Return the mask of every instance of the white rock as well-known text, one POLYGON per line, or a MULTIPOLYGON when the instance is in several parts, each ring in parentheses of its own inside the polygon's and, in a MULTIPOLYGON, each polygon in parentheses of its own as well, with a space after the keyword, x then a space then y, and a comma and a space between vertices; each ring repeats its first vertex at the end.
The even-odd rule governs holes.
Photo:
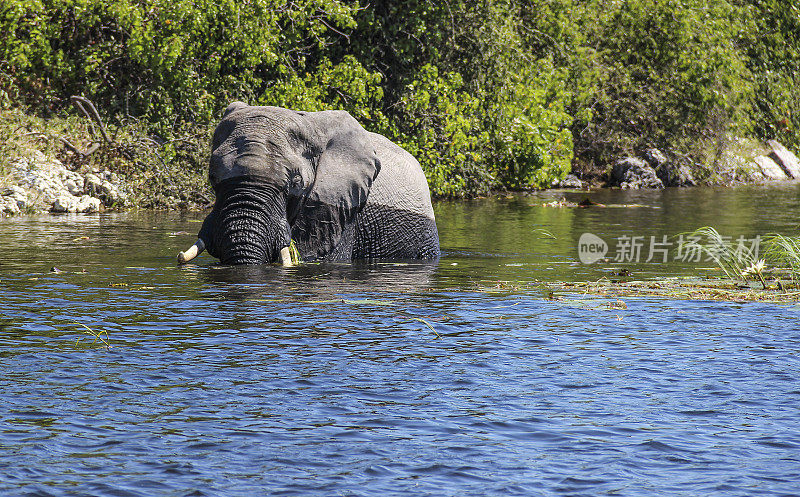
POLYGON ((76 208, 78 203, 78 197, 73 196, 66 193, 62 193, 57 197, 52 206, 50 210, 53 212, 76 212, 76 208))
POLYGON ((39 190, 43 190, 48 187, 47 181, 43 178, 39 176, 35 176, 35 177, 31 179, 30 184, 31 187, 36 189, 39 190))
POLYGON ((101 200, 97 198, 92 197, 88 195, 82 195, 78 201, 76 207, 76 212, 84 213, 88 213, 99 212, 102 204, 101 200))
POLYGON ((22 187, 17 185, 11 185, 4 190, 2 194, 4 196, 25 195, 26 197, 27 193, 22 187))
POLYGON ((24 193, 16 193, 9 197, 12 201, 16 203, 16 204, 19 209, 23 209, 29 206, 33 202, 30 202, 28 195, 24 193))
POLYGON ((58 173, 61 179, 65 181, 69 180, 77 182, 83 182, 82 176, 78 173, 69 170, 65 168, 61 168, 58 173))
POLYGON ((120 198, 119 192, 116 186, 107 180, 103 180, 101 184, 99 193, 104 197, 111 203, 117 202, 120 198))
POLYGON ((28 160, 23 157, 19 157, 19 158, 12 160, 10 165, 14 170, 22 172, 28 170, 28 160))
POLYGON ((759 167, 766 178, 772 180, 787 180, 788 176, 780 166, 768 156, 760 155, 753 159, 759 167))
MULTIPOLYGON (((16 211, 12 204, 19 209, 49 209, 55 212, 96 212, 102 207, 102 201, 87 194, 84 199, 84 178, 81 174, 68 170, 59 160, 49 157, 40 151, 32 151, 25 156, 12 161, 9 172, 15 186, 0 190, 1 207, 3 212, 16 211)), ((95 176, 96 184, 100 186, 101 181, 95 176)))
POLYGON ((84 188, 87 193, 92 194, 98 194, 101 187, 102 180, 96 175, 91 173, 85 174, 85 181, 84 188))
POLYGON ((48 161, 48 160, 44 153, 38 150, 35 150, 32 155, 31 158, 33 162, 40 163, 44 163, 48 161))
POLYGON ((69 178, 64 180, 64 186, 69 193, 73 195, 79 195, 83 193, 83 188, 78 186, 78 183, 71 178, 69 178))
POLYGON ((767 144, 771 149, 770 158, 780 166, 781 166, 788 176, 795 179, 800 178, 800 161, 795 154, 786 148, 780 143, 775 140, 768 140, 767 144))
POLYGON ((47 205, 51 204, 59 197, 62 192, 66 194, 69 193, 64 190, 47 189, 40 192, 39 198, 42 202, 47 205))
POLYGON ((20 212, 20 208, 17 203, 13 198, 7 197, 0 197, 0 213, 9 214, 17 214, 20 212))
MULTIPOLYGON (((94 173, 89 173, 85 175, 85 191, 89 194, 105 201, 106 206, 123 200, 124 196, 120 193, 119 188, 107 179, 101 179, 101 177, 94 173)), ((110 177, 110 175, 106 173, 101 173, 102 177, 110 177)))

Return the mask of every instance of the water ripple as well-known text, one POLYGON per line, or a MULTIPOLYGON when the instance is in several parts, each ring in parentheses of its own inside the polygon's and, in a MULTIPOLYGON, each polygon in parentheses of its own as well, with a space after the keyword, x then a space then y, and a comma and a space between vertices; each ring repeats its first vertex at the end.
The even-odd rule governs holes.
MULTIPOLYGON (((788 306, 630 299, 625 309, 611 311, 578 295, 552 302, 531 291, 489 291, 461 281, 448 265, 312 266, 289 272, 280 268, 171 267, 174 248, 156 238, 156 254, 115 265, 103 259, 48 261, 35 268, 20 254, 0 272, 0 360, 0 495, 366 495, 576 495, 793 495, 800 480, 797 383, 800 309, 788 306), (79 324, 103 334, 109 348, 79 324), (66 271, 52 275, 45 270, 56 263, 66 271)), ((173 233, 179 225, 148 219, 146 224, 173 233)), ((56 237, 57 231, 29 225, 46 237, 56 237)), ((88 235, 100 236, 102 221, 88 235)))

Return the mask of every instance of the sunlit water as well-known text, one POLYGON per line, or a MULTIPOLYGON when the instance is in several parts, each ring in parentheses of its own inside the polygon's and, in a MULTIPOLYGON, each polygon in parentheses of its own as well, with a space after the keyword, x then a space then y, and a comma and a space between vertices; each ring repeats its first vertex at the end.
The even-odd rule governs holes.
MULTIPOLYGON (((540 206, 561 196, 555 192, 497 200, 439 203, 436 210, 444 255, 437 264, 309 265, 291 269, 272 267, 219 268, 207 254, 182 269, 174 264, 175 254, 192 243, 203 214, 147 213, 29 217, 0 219, 0 495, 322 495, 326 496, 609 495, 800 495, 800 309, 796 306, 628 298, 625 309, 611 308, 603 298, 569 294, 554 302, 540 288, 541 281, 599 279, 625 267, 642 279, 710 271, 711 263, 679 261, 614 263, 614 241, 622 236, 669 237, 710 224, 726 236, 751 238, 773 232, 796 234, 800 191, 794 184, 783 188, 699 189, 656 192, 597 192, 588 195, 607 208, 572 209, 540 206), (611 245, 610 260, 586 266, 578 262, 577 241, 587 231, 611 245)), ((579 202, 586 194, 572 194, 567 199, 579 202)))

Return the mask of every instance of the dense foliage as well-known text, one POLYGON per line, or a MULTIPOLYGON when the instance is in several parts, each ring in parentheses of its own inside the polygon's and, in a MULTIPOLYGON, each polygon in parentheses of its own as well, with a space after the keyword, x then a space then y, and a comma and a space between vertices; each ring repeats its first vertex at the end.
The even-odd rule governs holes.
POLYGON ((435 194, 453 196, 478 194, 496 187, 518 188, 547 186, 573 169, 585 175, 602 174, 618 156, 656 145, 677 160, 710 171, 730 138, 747 134, 800 146, 800 103, 800 12, 796 0, 524 0, 374 1, 367 4, 343 0, 121 0, 0 0, 0 107, 22 106, 43 116, 69 112, 69 95, 83 95, 95 101, 109 124, 120 126, 133 123, 164 147, 158 161, 179 162, 202 171, 202 161, 181 152, 179 137, 203 136, 232 99, 309 110, 340 108, 350 111, 368 129, 385 134, 412 152, 424 166, 435 194))

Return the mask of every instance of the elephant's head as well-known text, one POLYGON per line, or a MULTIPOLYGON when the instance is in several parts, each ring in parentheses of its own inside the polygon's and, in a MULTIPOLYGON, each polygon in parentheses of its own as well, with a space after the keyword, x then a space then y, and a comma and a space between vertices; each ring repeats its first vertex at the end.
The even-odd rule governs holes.
POLYGON ((234 101, 226 110, 213 138, 209 177, 216 194, 215 206, 202 225, 197 243, 179 255, 179 262, 187 262, 205 248, 224 264, 254 264, 287 262, 290 240, 294 240, 303 260, 345 257, 353 240, 355 216, 365 204, 373 181, 380 171, 380 165, 368 133, 345 111, 299 112, 273 107, 257 107, 234 101))

